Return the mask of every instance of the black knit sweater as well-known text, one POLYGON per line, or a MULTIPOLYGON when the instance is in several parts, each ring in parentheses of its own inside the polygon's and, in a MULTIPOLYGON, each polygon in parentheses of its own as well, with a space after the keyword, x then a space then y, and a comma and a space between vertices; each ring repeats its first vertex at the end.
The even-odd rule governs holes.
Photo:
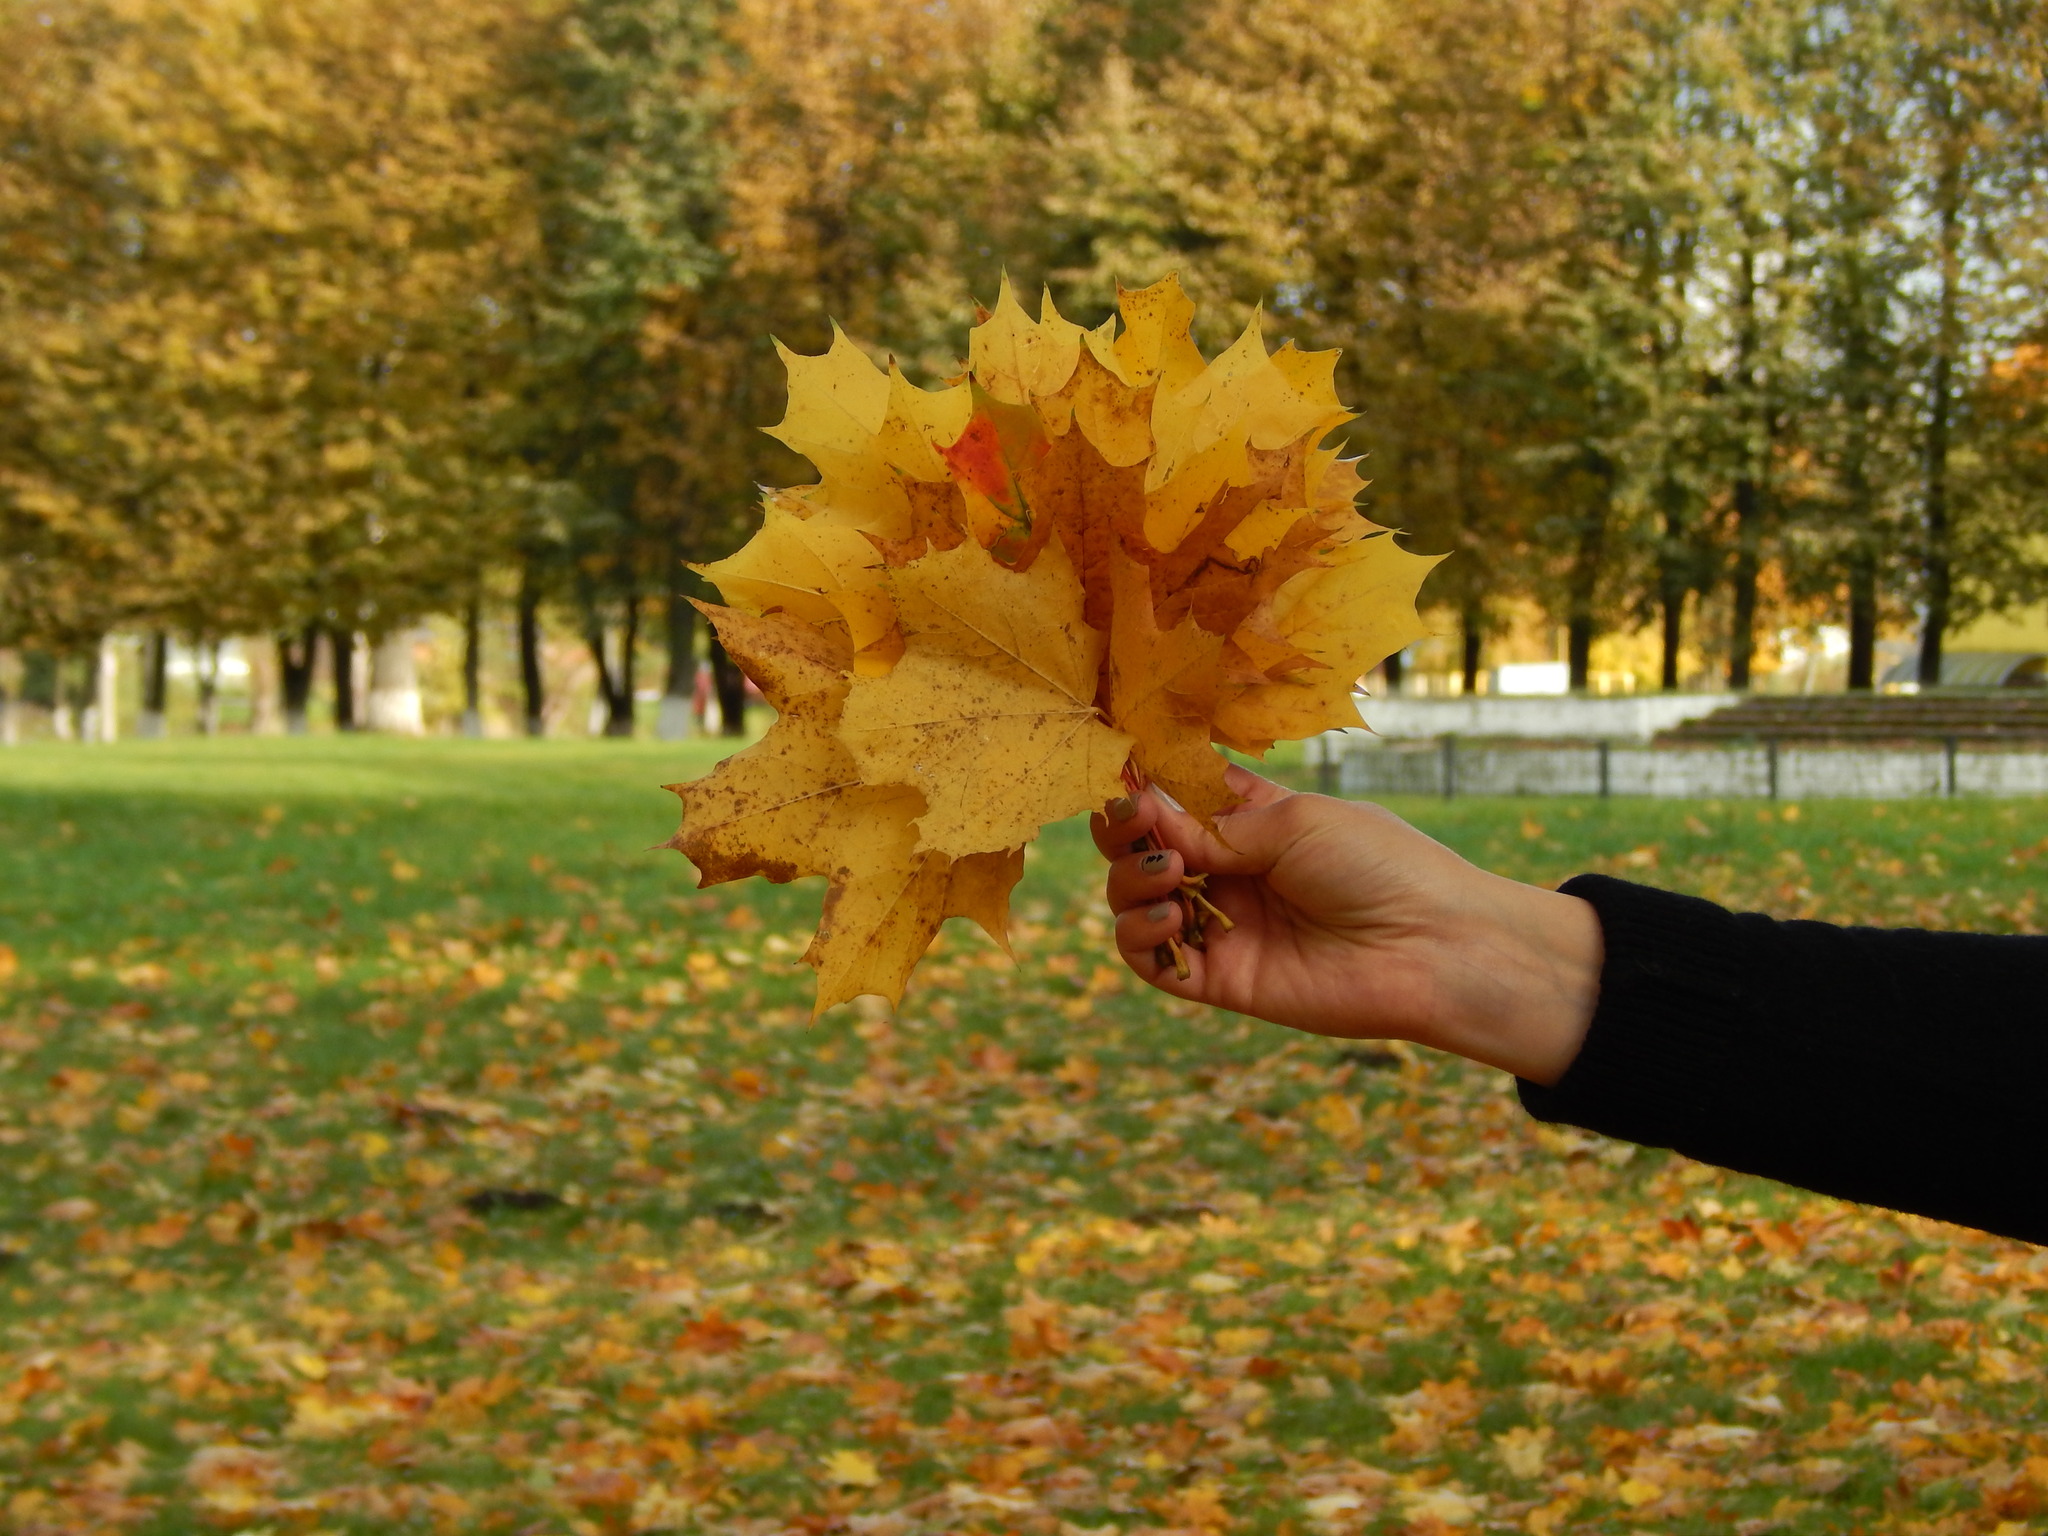
POLYGON ((1520 1082, 1521 1100, 1532 1114, 1843 1198, 1934 1217, 2037 1243, 2048 1243, 2048 938, 1839 927, 1729 912, 1706 901, 1589 874, 1562 887, 1597 909, 1606 942, 1599 1003, 1581 1052, 1556 1086, 1520 1082))

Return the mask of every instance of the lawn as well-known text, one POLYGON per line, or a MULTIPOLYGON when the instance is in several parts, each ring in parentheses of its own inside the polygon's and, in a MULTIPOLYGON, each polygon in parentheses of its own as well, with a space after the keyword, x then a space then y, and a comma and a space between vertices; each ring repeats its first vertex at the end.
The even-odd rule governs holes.
MULTIPOLYGON (((1051 828, 1027 864, 1016 967, 956 923, 898 1015, 852 1006, 807 1023, 814 885, 693 890, 661 783, 708 767, 710 746, 313 740, 25 747, 0 755, 0 1501, 9 1531, 938 1533, 1605 1531, 2021 1531, 2048 1502, 2048 1430, 2039 1365, 2048 1265, 2027 1247, 1838 1203, 1527 1121, 1500 1075, 1406 1050, 1340 1046, 1142 994, 1111 960, 1084 829, 1051 828)), ((1783 915, 2031 931, 2048 815, 2040 804, 1465 801, 1396 807, 1490 868, 1545 882, 1596 868, 1783 915)))

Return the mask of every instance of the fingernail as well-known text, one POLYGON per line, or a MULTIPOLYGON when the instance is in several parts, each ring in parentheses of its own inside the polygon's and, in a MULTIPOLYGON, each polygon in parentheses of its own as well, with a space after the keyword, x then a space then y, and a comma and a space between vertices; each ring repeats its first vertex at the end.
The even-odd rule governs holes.
POLYGON ((1156 904, 1149 908, 1145 914, 1146 921, 1155 923, 1166 921, 1173 915, 1176 909, 1175 904, 1169 901, 1156 904))
POLYGON ((1108 819, 1113 823, 1121 823, 1134 817, 1137 809, 1134 799, 1130 797, 1120 797, 1108 803, 1107 810, 1108 819))
POLYGON ((1147 853, 1140 861, 1140 870, 1145 873, 1156 873, 1166 868, 1170 858, 1169 852, 1162 850, 1147 853))

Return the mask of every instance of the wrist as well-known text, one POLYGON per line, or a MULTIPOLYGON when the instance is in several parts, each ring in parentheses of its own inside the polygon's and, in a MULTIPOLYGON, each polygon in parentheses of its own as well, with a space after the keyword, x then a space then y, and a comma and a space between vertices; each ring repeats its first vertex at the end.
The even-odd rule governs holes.
POLYGON ((1599 919, 1590 904, 1579 898, 1476 871, 1477 880, 1464 901, 1444 919, 1437 937, 1432 1038, 1424 1042, 1547 1086, 1561 1079, 1582 1045, 1598 1000, 1604 945, 1599 919))

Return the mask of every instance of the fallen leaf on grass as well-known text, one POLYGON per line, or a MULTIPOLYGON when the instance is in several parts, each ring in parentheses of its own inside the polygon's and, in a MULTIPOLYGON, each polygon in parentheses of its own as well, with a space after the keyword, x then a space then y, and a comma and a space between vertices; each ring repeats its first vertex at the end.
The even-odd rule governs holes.
POLYGON ((880 1473, 872 1457, 863 1451, 842 1449, 830 1452, 823 1459, 822 1469, 825 1480, 838 1486, 856 1488, 874 1488, 881 1482, 880 1473))

